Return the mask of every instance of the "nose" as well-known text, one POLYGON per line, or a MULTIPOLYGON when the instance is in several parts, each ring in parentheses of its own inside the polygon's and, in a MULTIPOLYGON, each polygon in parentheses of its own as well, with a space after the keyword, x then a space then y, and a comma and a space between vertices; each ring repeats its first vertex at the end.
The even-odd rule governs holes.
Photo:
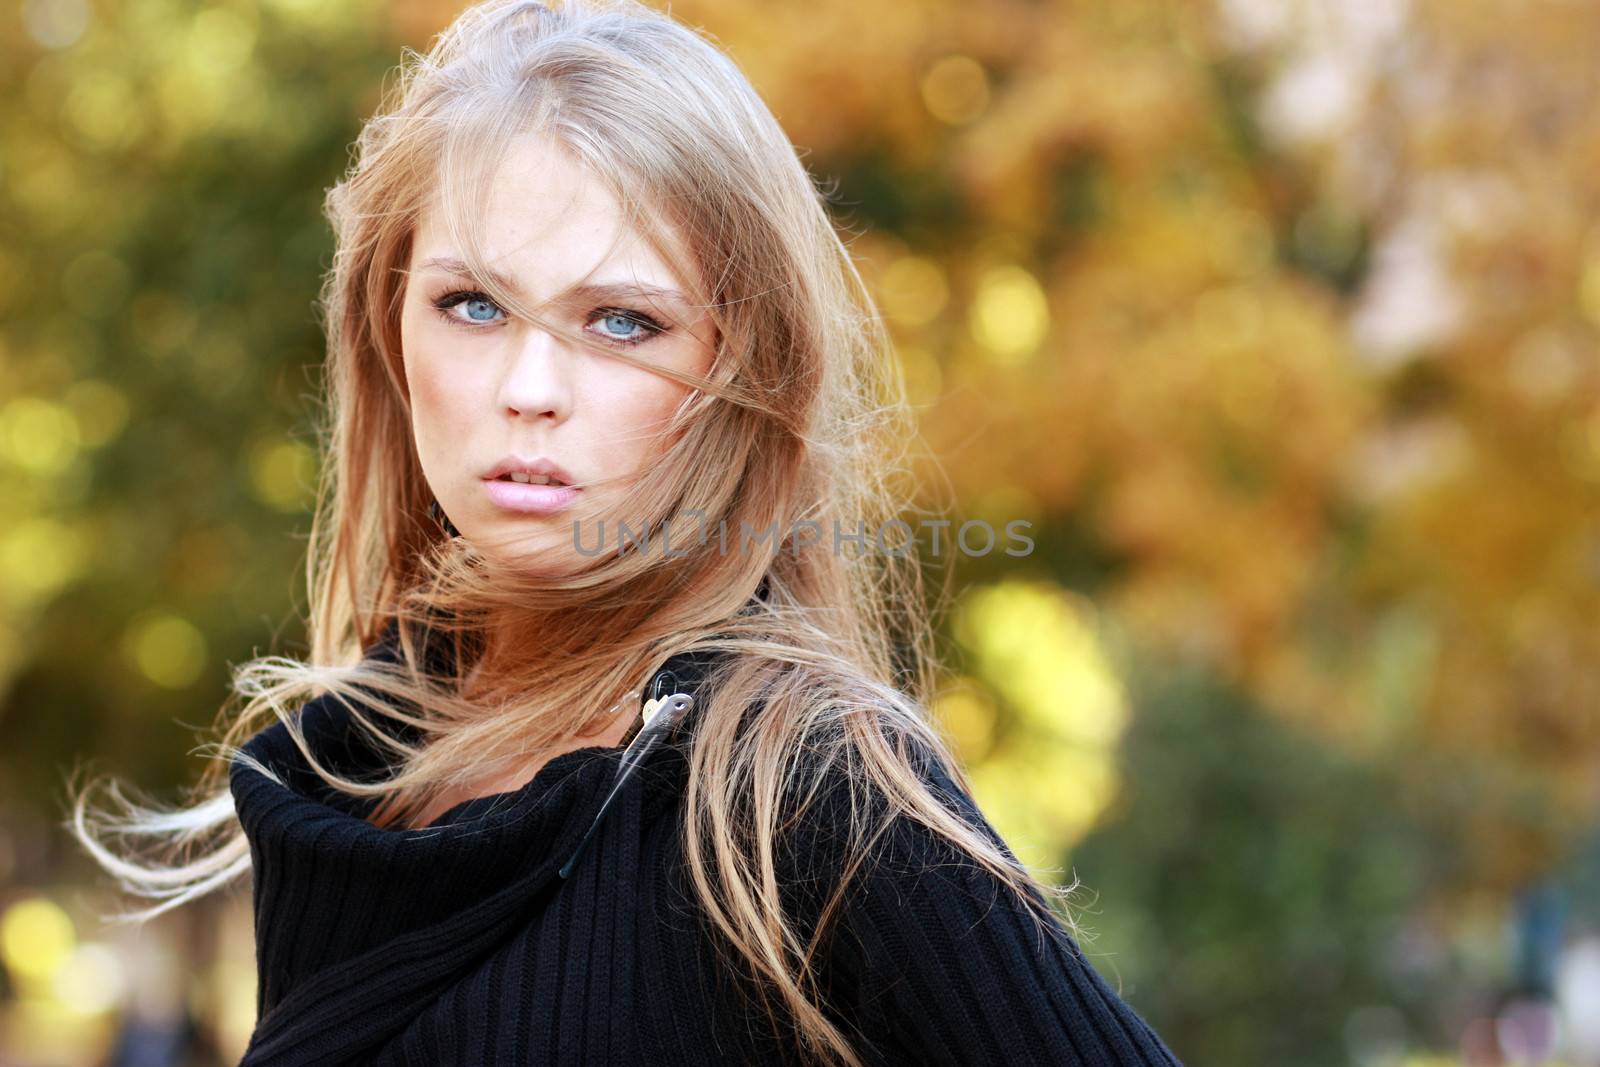
POLYGON ((530 328, 512 352, 501 384, 500 401, 503 410, 513 417, 535 418, 546 417, 558 423, 570 416, 573 396, 573 362, 565 352, 560 340, 541 328, 530 328))

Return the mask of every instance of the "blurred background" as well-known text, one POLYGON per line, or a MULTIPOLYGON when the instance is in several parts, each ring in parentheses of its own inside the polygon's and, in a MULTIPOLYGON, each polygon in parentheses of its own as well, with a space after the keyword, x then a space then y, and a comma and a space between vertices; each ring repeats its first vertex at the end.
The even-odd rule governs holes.
MULTIPOLYGON (((961 556, 947 634, 953 673, 935 709, 994 821, 1024 860, 1061 881, 1076 875, 1090 959, 1190 1065, 1600 1065, 1600 63, 1600 5, 1586 0, 673 0, 674 15, 711 33, 750 74, 831 196, 897 336, 928 437, 953 482, 961 518, 1031 521, 1032 554, 961 556)), ((100 922, 122 902, 62 831, 69 772, 109 773, 169 800, 195 776, 233 664, 265 652, 303 653, 301 569, 314 469, 309 426, 321 359, 313 301, 332 246, 319 206, 402 46, 423 49, 462 5, 425 0, 21 0, 0 16, 0 1061, 10 1066, 235 1063, 253 1024, 254 966, 247 883, 137 930, 100 922)))

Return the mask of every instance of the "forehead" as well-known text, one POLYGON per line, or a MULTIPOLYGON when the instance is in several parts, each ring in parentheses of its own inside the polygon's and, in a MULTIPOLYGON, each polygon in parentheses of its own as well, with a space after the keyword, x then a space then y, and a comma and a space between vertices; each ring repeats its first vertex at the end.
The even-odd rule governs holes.
MULTIPOLYGON (((690 291, 688 247, 672 220, 658 216, 652 219, 659 232, 649 234, 633 221, 609 186, 555 140, 536 133, 519 136, 492 171, 481 211, 471 207, 468 222, 476 226, 491 267, 531 296, 548 295, 588 275, 621 276, 645 285, 690 291), (656 248, 651 237, 664 242, 666 254, 656 248)), ((459 250, 436 195, 419 214, 411 257, 413 269, 429 260, 460 260, 459 250)))

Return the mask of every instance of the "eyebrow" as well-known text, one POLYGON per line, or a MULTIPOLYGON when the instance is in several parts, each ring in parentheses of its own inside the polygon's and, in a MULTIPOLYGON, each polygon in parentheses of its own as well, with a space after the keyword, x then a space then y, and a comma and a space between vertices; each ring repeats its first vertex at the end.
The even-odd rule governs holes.
MULTIPOLYGON (((681 290, 644 283, 615 281, 574 285, 568 291, 574 294, 594 298, 617 298, 633 296, 677 302, 686 306, 691 306, 688 298, 681 290)), ((474 273, 464 261, 456 257, 440 256, 427 259, 420 264, 418 270, 437 269, 465 277, 473 277, 474 273)), ((489 279, 499 286, 521 293, 513 278, 491 270, 488 274, 489 279)))

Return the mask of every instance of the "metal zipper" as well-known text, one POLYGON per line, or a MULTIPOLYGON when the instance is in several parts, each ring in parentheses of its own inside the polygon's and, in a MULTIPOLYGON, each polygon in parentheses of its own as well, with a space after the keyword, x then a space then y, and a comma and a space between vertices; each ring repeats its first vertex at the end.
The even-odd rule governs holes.
MULTIPOLYGON (((567 878, 600 824, 612 802, 628 779, 641 764, 660 738, 673 730, 693 705, 695 699, 687 693, 670 691, 669 695, 658 695, 647 701, 642 710, 643 724, 624 749, 613 785, 582 838, 559 872, 560 878, 567 878)), ((664 671, 657 676, 652 687, 656 691, 676 689, 676 679, 670 672, 664 671)))

